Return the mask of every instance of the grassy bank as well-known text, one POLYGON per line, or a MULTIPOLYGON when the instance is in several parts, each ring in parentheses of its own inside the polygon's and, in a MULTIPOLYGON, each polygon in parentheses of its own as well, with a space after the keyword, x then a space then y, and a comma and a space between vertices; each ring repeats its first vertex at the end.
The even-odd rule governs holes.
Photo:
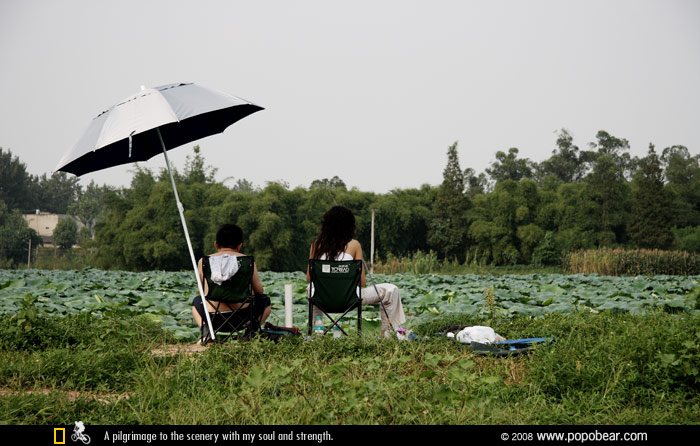
POLYGON ((643 316, 605 312, 597 314, 587 311, 536 318, 518 317, 504 322, 455 316, 435 319, 417 329, 431 338, 422 342, 398 342, 372 337, 306 342, 300 339, 276 343, 261 340, 212 346, 201 352, 190 352, 186 344, 175 344, 158 326, 145 318, 97 320, 86 315, 25 320, 4 316, 0 328, 0 423, 72 424, 78 418, 89 424, 497 424, 699 424, 700 316, 657 312, 643 316), (465 346, 437 335, 442 327, 453 324, 489 324, 505 337, 554 336, 558 341, 527 356, 504 358, 477 356, 465 346))

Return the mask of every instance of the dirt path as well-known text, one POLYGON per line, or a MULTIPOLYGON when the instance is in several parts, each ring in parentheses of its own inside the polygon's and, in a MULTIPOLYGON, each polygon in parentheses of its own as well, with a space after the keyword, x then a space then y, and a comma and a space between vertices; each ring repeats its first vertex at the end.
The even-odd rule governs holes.
POLYGON ((170 345, 166 345, 161 348, 156 348, 151 351, 153 355, 160 356, 175 355, 180 353, 189 354, 197 353, 205 351, 207 347, 202 345, 196 344, 172 344, 170 345))
POLYGON ((31 395, 35 394, 40 395, 61 394, 66 396, 71 402, 81 397, 88 398, 92 398, 104 404, 112 404, 123 399, 129 399, 129 394, 125 392, 120 394, 97 394, 72 390, 64 390, 47 388, 35 389, 20 390, 4 388, 0 388, 0 396, 17 395, 31 395))

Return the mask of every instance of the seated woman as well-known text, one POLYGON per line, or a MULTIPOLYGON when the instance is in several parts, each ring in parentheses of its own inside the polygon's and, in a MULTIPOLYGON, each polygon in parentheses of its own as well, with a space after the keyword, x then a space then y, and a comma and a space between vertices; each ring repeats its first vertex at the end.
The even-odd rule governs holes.
MULTIPOLYGON (((230 258, 246 255, 240 252, 242 245, 243 233, 241 228, 232 224, 225 224, 217 231, 215 243, 216 252, 208 256, 208 266, 204 268, 203 259, 199 260, 198 265, 200 279, 203 283, 205 297, 209 296, 211 287, 218 287, 236 273, 238 264, 230 258), (207 274, 203 273, 206 268, 207 274)), ((258 274, 257 267, 254 267, 252 279, 252 287, 255 298, 252 304, 253 315, 262 325, 270 314, 271 304, 270 298, 264 294, 262 284, 258 274)), ((218 302, 208 300, 207 305, 209 313, 215 312, 217 304, 219 312, 225 312, 247 307, 248 304, 218 302)), ((192 311, 194 318, 200 329, 206 320, 204 309, 200 296, 196 296, 192 303, 192 311)), ((216 320, 211 323, 216 324, 216 320)))
MULTIPOLYGON (((321 232, 317 239, 312 243, 310 250, 310 259, 326 260, 331 259, 338 261, 363 259, 361 244, 354 238, 355 228, 355 217, 350 209, 340 206, 335 206, 323 215, 321 225, 321 232)), ((397 331, 406 320, 397 286, 387 283, 377 284, 376 288, 372 286, 365 287, 366 283, 365 272, 363 268, 361 279, 361 293, 363 305, 379 304, 381 298, 394 328, 397 331)), ((383 336, 392 337, 393 333, 386 331, 389 326, 385 312, 380 307, 380 312, 382 323, 381 332, 383 336)), ((313 311, 314 319, 323 313, 314 306, 313 311)), ((309 269, 307 265, 307 281, 310 281, 309 269)))

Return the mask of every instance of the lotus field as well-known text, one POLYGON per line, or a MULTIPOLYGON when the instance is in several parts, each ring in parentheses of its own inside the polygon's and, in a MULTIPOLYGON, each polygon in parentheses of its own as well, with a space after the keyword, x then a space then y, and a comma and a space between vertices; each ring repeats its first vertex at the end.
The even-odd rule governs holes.
MULTIPOLYGON (((391 282, 399 286, 409 326, 429 320, 437 315, 460 314, 509 318, 517 315, 540 316, 550 313, 567 313, 577 310, 596 312, 604 310, 642 314, 658 307, 669 312, 699 312, 700 276, 655 276, 619 277, 592 275, 532 274, 528 275, 435 275, 392 274, 375 276, 376 283, 391 282)), ((79 271, 19 270, 0 270, 0 314, 16 314, 23 304, 32 303, 38 311, 50 315, 64 315, 88 312, 98 317, 113 314, 146 314, 182 341, 193 341, 197 335, 191 313, 191 302, 196 293, 193 274, 189 272, 169 272, 157 271, 140 273, 86 269, 79 271)), ((284 284, 292 284, 294 291, 294 326, 305 327, 308 316, 305 275, 301 273, 283 273, 261 272, 265 292, 271 296, 273 304, 271 323, 284 324, 284 284)), ((374 306, 363 309, 363 319, 371 326, 379 320, 378 308, 374 306)), ((348 326, 355 325, 348 319, 348 326)))

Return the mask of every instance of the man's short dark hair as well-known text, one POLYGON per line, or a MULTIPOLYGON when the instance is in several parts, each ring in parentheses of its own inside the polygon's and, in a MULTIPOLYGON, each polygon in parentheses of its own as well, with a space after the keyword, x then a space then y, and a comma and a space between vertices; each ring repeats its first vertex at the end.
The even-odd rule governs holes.
POLYGON ((234 249, 238 247, 242 242, 243 238, 243 233, 242 229, 238 226, 234 224, 223 224, 219 229, 216 234, 216 241, 217 245, 221 248, 230 248, 234 249))

